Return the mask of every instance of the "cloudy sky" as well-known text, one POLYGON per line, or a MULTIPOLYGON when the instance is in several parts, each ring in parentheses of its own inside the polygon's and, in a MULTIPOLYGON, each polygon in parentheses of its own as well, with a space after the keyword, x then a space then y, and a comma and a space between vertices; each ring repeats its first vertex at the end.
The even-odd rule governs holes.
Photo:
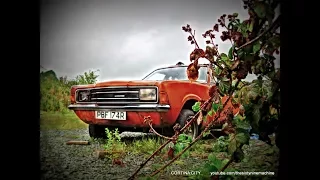
MULTIPOLYGON (((95 70, 100 69, 98 81, 117 79, 140 79, 154 69, 159 67, 176 64, 179 61, 189 64, 189 54, 193 50, 194 46, 187 41, 188 34, 181 30, 182 25, 190 24, 192 28, 196 30, 196 35, 199 45, 205 48, 205 39, 200 35, 214 25, 222 14, 230 14, 235 12, 239 13, 240 18, 247 18, 248 14, 243 8, 243 4, 241 0, 140 0, 42 0, 41 7, 40 30, 40 65, 47 70, 54 70, 58 76, 67 76, 72 78, 89 70, 95 70)), ((230 42, 223 42, 217 37, 220 52, 227 52, 230 47, 230 42)), ((279 61, 275 64, 279 67, 279 61)))

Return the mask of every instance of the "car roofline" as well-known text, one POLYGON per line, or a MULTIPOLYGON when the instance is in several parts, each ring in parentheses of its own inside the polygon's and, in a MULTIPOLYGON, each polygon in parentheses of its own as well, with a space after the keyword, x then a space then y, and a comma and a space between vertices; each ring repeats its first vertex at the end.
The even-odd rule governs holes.
MULTIPOLYGON (((173 68, 178 67, 187 67, 190 65, 174 65, 172 66, 167 66, 159 68, 156 69, 159 69, 173 68)), ((211 64, 198 64, 198 66, 203 67, 207 67, 211 64)))
MULTIPOLYGON (((154 72, 159 70, 172 68, 181 67, 187 67, 190 65, 186 65, 182 64, 184 65, 176 65, 163 67, 155 69, 147 75, 141 80, 143 80, 147 77, 154 72)), ((211 64, 198 64, 198 66, 203 67, 207 67, 211 64)))

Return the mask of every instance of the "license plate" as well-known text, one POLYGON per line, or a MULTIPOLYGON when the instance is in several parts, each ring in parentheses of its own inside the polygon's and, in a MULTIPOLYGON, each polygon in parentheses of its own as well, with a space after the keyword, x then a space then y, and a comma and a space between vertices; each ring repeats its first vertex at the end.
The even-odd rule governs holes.
POLYGON ((103 119, 118 120, 126 120, 126 112, 122 111, 95 111, 95 115, 96 119, 103 119))

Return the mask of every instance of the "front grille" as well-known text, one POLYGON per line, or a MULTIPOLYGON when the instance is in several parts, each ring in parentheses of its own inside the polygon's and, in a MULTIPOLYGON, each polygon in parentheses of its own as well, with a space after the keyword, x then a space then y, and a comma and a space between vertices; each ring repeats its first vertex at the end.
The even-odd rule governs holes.
MULTIPOLYGON (((106 88, 101 88, 91 89, 89 90, 90 94, 88 101, 81 103, 87 103, 108 104, 127 104, 140 103, 144 103, 157 102, 157 100, 153 101, 141 101, 139 97, 139 90, 142 88, 155 88, 156 90, 156 87, 110 87, 106 88)), ((81 91, 83 90, 78 90, 81 91)), ((157 91, 156 94, 158 93, 157 91)))

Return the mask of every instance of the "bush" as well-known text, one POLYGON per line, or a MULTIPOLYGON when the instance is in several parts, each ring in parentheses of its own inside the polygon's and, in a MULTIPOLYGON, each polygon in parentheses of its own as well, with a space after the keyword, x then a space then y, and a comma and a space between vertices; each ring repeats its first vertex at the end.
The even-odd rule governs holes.
POLYGON ((50 70, 49 71, 43 72, 40 73, 40 110, 42 111, 53 112, 64 112, 69 111, 67 107, 69 105, 70 101, 70 90, 73 85, 86 84, 90 84, 95 83, 98 76, 96 73, 98 71, 93 71, 85 72, 84 75, 78 75, 75 80, 68 80, 67 77, 63 77, 57 78, 56 74, 54 71, 50 70))

